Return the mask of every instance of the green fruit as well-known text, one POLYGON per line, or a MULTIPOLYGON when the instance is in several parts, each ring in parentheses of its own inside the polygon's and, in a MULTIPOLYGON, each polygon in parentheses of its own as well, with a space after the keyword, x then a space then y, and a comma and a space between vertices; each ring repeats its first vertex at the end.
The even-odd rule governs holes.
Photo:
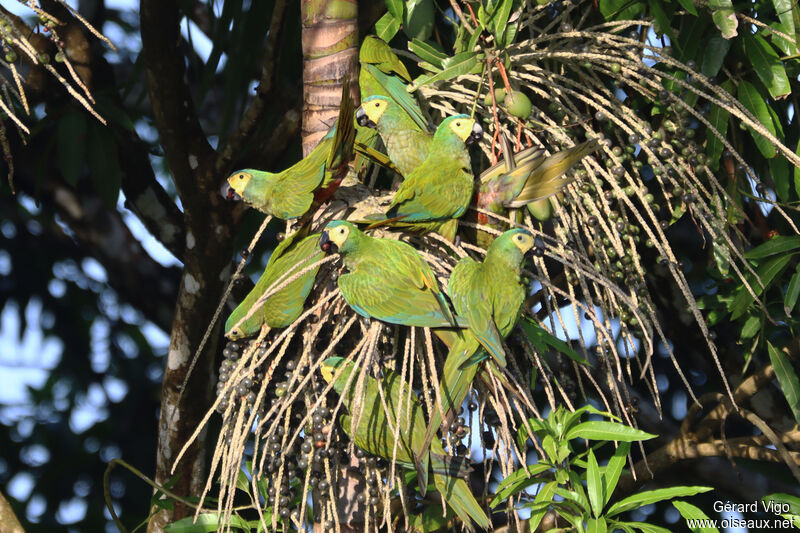
MULTIPOLYGON (((505 89, 501 88, 496 88, 494 91, 494 100, 496 101, 497 105, 501 105, 505 101, 506 95, 505 89)), ((484 104, 487 108, 492 106, 492 96, 488 92, 484 100, 484 104)))
POLYGON ((522 119, 526 119, 531 115, 532 109, 532 104, 529 98, 523 93, 519 91, 513 91, 506 97, 505 101, 507 112, 512 115, 522 119))
POLYGON ((549 219, 552 215, 552 206, 549 199, 546 198, 527 204, 527 207, 529 211, 537 220, 541 221, 545 221, 549 219))
POLYGON ((18 58, 18 56, 16 52, 12 50, 6 52, 5 57, 6 61, 10 63, 15 62, 18 58))

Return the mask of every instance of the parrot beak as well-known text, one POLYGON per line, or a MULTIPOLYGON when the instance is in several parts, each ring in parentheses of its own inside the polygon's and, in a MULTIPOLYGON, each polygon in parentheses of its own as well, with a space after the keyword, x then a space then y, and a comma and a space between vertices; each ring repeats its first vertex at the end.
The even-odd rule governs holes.
POLYGON ((231 201, 241 201, 241 196, 237 193, 234 190, 226 180, 220 188, 220 193, 226 200, 231 201))
POLYGON ((473 125, 471 135, 466 139, 465 144, 470 145, 476 142, 480 141, 483 135, 483 130, 479 123, 475 122, 473 125))
POLYGON ((338 252, 338 246, 334 242, 330 240, 329 235, 327 231, 323 231, 320 238, 320 247, 324 252, 329 253, 334 253, 338 252))
POLYGON ((364 127, 375 128, 376 124, 370 120, 362 106, 361 108, 360 106, 356 112, 356 120, 359 126, 364 127))

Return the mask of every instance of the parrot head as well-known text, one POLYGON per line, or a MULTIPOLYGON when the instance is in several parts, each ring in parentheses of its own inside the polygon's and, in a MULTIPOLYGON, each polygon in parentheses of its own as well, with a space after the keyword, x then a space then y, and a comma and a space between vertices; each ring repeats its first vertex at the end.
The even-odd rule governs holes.
POLYGON ((480 140, 483 134, 483 130, 479 123, 474 119, 464 114, 449 117, 440 124, 439 129, 444 126, 448 131, 453 133, 466 144, 470 145, 480 140))
POLYGON ((244 191, 253 176, 251 172, 247 170, 241 170, 235 172, 228 177, 221 190, 222 195, 228 200, 240 200, 244 193, 244 191))
POLYGON ((389 101, 385 96, 375 95, 367 98, 363 101, 361 107, 359 107, 356 113, 356 119, 358 124, 363 127, 376 128, 379 120, 389 106, 389 101))
POLYGON ((515 228, 505 232, 494 240, 487 251, 487 256, 490 254, 500 254, 511 259, 514 263, 518 264, 522 263, 525 255, 533 249, 535 245, 535 237, 528 231, 521 228, 515 228))
POLYGON ((343 248, 351 234, 359 230, 350 222, 340 220, 331 222, 326 226, 321 235, 320 240, 320 247, 324 252, 338 253, 346 252, 343 248))
POLYGON ((334 383, 334 388, 340 395, 347 382, 349 375, 349 371, 346 370, 340 374, 334 382, 334 379, 339 368, 345 364, 345 359, 341 357, 329 357, 323 361, 320 367, 320 372, 323 378, 328 383, 334 383))

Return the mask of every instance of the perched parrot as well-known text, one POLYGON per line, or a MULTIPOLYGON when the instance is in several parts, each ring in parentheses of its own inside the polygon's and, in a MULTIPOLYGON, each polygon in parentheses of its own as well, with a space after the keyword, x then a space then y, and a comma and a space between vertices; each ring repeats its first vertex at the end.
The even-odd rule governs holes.
POLYGON ((338 277, 338 286, 345 300, 358 314, 391 323, 422 327, 466 327, 466 321, 454 317, 429 265, 412 246, 401 241, 371 237, 356 228, 352 223, 345 221, 333 221, 326 226, 319 241, 320 247, 323 251, 340 253, 349 272, 338 277))
MULTIPOLYGON (((505 161, 499 163, 481 173, 477 200, 477 207, 506 217, 508 209, 520 208, 556 194, 573 181, 574 177, 562 178, 563 174, 586 156, 597 149, 599 143, 594 139, 548 156, 544 156, 544 150, 537 148, 530 148, 510 156, 510 150, 504 150, 504 154, 509 154, 505 161)), ((503 224, 482 213, 478 213, 478 223, 501 229, 503 224)), ((483 232, 478 232, 478 244, 485 247, 491 242, 492 236, 483 232)))
MULTIPOLYGON (((397 106, 396 113, 403 116, 409 127, 419 131, 427 130, 428 123, 417 101, 406 89, 412 78, 403 63, 387 44, 377 36, 369 35, 363 40, 359 53, 360 70, 359 83, 362 101, 372 96, 386 97, 397 106)), ((358 126, 356 136, 356 150, 358 154, 354 165, 357 171, 362 167, 362 153, 369 159, 377 160, 386 167, 388 160, 378 150, 379 139, 378 132, 368 127, 368 123, 357 117, 358 126)), ((403 173, 398 169, 398 173, 403 173)))
POLYGON ((432 441, 429 452, 421 453, 426 425, 421 404, 412 391, 408 402, 410 384, 403 381, 399 375, 386 369, 380 380, 367 375, 363 376, 362 396, 357 398, 359 371, 355 364, 338 357, 325 359, 321 368, 322 377, 332 384, 350 413, 340 418, 340 425, 357 446, 371 454, 390 460, 395 457, 398 464, 409 469, 416 468, 418 475, 418 485, 423 496, 427 489, 428 470, 432 467, 434 485, 450 508, 454 511, 468 529, 473 530, 473 522, 482 529, 488 529, 490 521, 472 494, 468 484, 459 474, 464 470, 457 458, 448 456, 438 440, 432 441), (393 429, 398 423, 401 424, 396 442, 393 429), (352 412, 356 404, 361 406, 360 414, 352 412))
POLYGON ((473 195, 474 183, 467 146, 480 139, 483 132, 481 126, 473 119, 466 115, 456 115, 447 118, 439 125, 433 138, 429 155, 424 162, 408 175, 395 194, 383 220, 374 223, 372 227, 387 225, 397 227, 403 227, 422 232, 436 231, 449 240, 454 240, 457 229, 457 219, 465 213, 473 195))
POLYGON ((362 105, 356 110, 356 117, 359 125, 376 128, 385 145, 389 159, 403 176, 408 176, 423 163, 430 153, 430 149, 433 139, 433 134, 426 129, 421 127, 395 102, 390 98, 379 95, 375 95, 362 100, 362 105))
POLYGON ((299 217, 307 212, 315 200, 320 203, 326 199, 333 193, 348 170, 348 165, 353 157, 353 148, 355 136, 355 126, 353 120, 354 104, 349 92, 349 82, 346 76, 343 82, 342 101, 337 122, 308 156, 284 171, 277 173, 248 169, 236 171, 227 178, 221 192, 228 199, 241 199, 246 203, 267 214, 286 220, 299 217))
POLYGON ((319 267, 307 272, 267 298, 261 307, 255 311, 251 317, 242 321, 252 307, 267 290, 277 286, 290 277, 323 258, 325 254, 318 249, 319 234, 307 235, 309 224, 305 226, 285 239, 277 246, 271 255, 265 270, 252 290, 230 315, 225 324, 226 337, 233 340, 251 336, 258 333, 262 325, 266 323, 270 328, 280 328, 288 326, 298 318, 303 311, 304 303, 312 287, 319 267))
MULTIPOLYGON (((442 401, 442 410, 447 418, 461 406, 482 361, 490 355, 501 368, 506 366, 506 357, 501 341, 511 333, 519 318, 528 291, 519 276, 525 254, 533 248, 535 238, 525 229, 511 229, 496 238, 489 247, 483 262, 479 263, 468 257, 461 259, 452 272, 448 284, 448 292, 458 315, 468 319, 469 330, 454 338, 444 364, 440 386, 442 401)), ((425 441, 427 445, 442 422, 439 410, 434 408, 425 441)))

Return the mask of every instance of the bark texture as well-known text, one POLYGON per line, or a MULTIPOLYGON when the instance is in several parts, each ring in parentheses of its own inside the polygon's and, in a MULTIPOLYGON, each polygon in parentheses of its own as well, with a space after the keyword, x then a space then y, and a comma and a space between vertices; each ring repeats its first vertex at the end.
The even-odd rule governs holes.
MULTIPOLYGON (((166 158, 184 207, 186 235, 182 253, 184 265, 176 306, 162 388, 155 480, 161 485, 171 479, 174 459, 209 407, 212 392, 213 360, 218 335, 213 335, 201 356, 183 395, 180 390, 193 356, 209 324, 228 277, 232 246, 232 224, 230 206, 225 205, 217 190, 223 177, 216 167, 217 155, 208 143, 199 123, 186 80, 185 62, 178 46, 181 38, 179 28, 180 15, 177 3, 154 0, 142 0, 140 10, 144 60, 151 104, 166 158)), ((172 490, 179 495, 198 495, 205 481, 205 433, 191 447, 174 470, 179 477, 172 490)), ((161 510, 150 518, 147 532, 160 532, 169 523, 186 515, 190 511, 178 504, 171 510, 161 510)))
POLYGON ((9 502, 5 498, 1 492, 0 494, 0 533, 25 533, 23 528, 12 509, 9 502))
POLYGON ((307 155, 329 130, 336 120, 341 99, 342 79, 346 73, 351 73, 351 92, 358 103, 358 92, 356 72, 358 56, 358 5, 356 0, 301 0, 303 66, 303 97, 302 140, 303 154, 307 155))

